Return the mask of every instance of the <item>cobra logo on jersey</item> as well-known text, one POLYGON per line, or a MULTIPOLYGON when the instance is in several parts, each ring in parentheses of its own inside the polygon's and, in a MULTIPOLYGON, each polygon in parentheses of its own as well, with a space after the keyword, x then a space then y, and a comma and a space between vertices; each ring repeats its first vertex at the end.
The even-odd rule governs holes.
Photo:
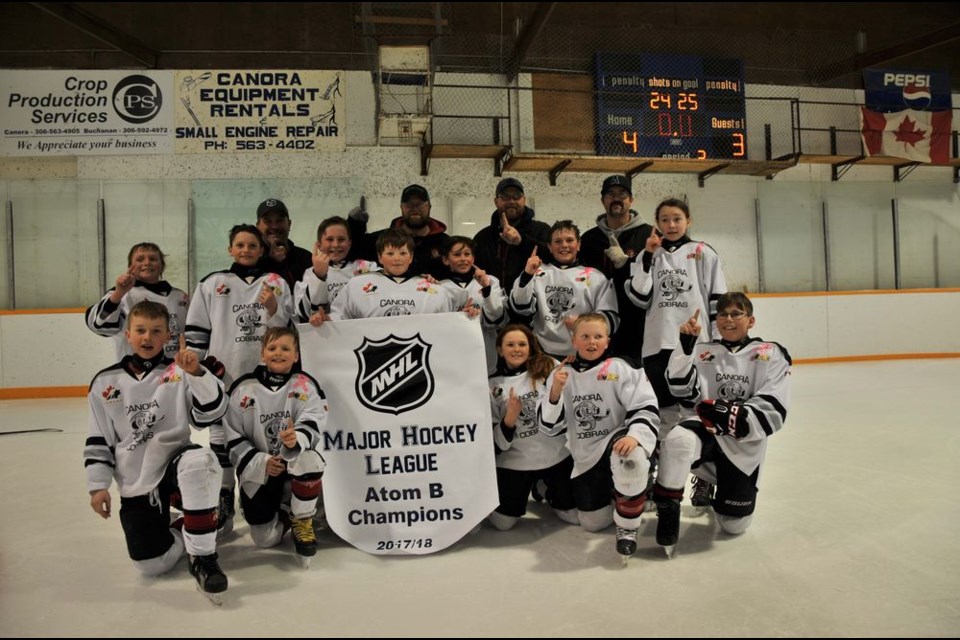
POLYGON ((580 429, 587 431, 593 431, 598 422, 609 415, 609 410, 603 411, 600 406, 591 399, 588 399, 574 406, 574 415, 580 429))
POLYGON ((154 436, 152 429, 158 419, 156 415, 151 411, 138 411, 131 416, 130 424, 133 430, 133 442, 127 448, 128 451, 132 451, 142 444, 146 442, 154 436))
POLYGON ((244 337, 253 335, 262 324, 260 321, 260 314, 258 309, 243 309, 237 316, 235 321, 244 337))
MULTIPOLYGON (((539 427, 535 422, 537 404, 539 397, 538 392, 534 391, 520 396, 521 404, 521 411, 517 419, 517 426, 526 429, 532 426, 536 428, 531 431, 539 432, 539 427)), ((521 437, 527 437, 527 435, 535 435, 535 433, 528 433, 526 434, 517 434, 521 437)))
POLYGON ((671 273, 666 275, 661 281, 659 286, 662 297, 667 301, 674 301, 682 294, 692 290, 692 285, 686 285, 682 277, 676 273, 671 273))
POLYGON ((717 394, 720 399, 728 401, 734 401, 742 399, 745 395, 745 391, 741 383, 736 380, 726 380, 718 387, 717 394))
POLYGON ((391 335, 381 340, 364 339, 360 347, 354 350, 359 364, 355 387, 356 393, 362 404, 373 411, 398 415, 421 406, 431 398, 435 387, 434 376, 429 364, 429 356, 433 346, 424 341, 419 333, 406 339, 391 335))
POLYGON ((386 310, 383 314, 384 317, 403 316, 408 315, 412 315, 410 311, 406 307, 402 306, 392 306, 386 310))
POLYGON ((267 446, 270 454, 276 456, 279 452, 281 444, 278 437, 278 434, 281 429, 281 421, 278 419, 271 419, 268 423, 265 429, 265 434, 267 441, 267 446))
POLYGON ((546 301, 550 316, 547 320, 559 321, 560 316, 566 311, 572 308, 573 289, 569 287, 545 286, 546 301))

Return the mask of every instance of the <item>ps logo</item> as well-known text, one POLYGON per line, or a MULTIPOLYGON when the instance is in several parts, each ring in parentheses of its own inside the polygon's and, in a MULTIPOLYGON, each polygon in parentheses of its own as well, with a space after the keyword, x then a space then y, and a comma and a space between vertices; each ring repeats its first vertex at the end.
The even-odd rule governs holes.
POLYGON ((118 83, 113 93, 113 106, 118 115, 125 121, 136 124, 148 122, 159 113, 162 103, 162 95, 159 85, 151 78, 141 75, 133 75, 125 78, 118 83))

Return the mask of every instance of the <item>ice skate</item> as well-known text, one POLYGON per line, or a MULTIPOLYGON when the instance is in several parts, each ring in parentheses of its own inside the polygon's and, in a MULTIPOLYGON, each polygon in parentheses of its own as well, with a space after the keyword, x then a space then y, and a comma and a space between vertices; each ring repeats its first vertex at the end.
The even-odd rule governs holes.
POLYGON ((656 511, 657 506, 654 499, 653 490, 653 480, 651 476, 646 493, 646 498, 643 507, 643 513, 648 513, 656 511))
POLYGON ((656 538, 657 544, 663 548, 668 558, 673 558, 678 540, 680 524, 680 501, 677 499, 660 499, 657 504, 658 506, 658 520, 656 534, 656 538))
POLYGON ((220 491, 217 508, 218 523, 217 526, 217 537, 218 541, 230 534, 233 531, 235 510, 233 489, 224 487, 220 491))
POLYGON ((313 526, 315 535, 319 535, 321 531, 329 530, 329 526, 323 506, 318 504, 317 511, 313 517, 313 526))
POLYGON ((189 570, 196 580, 198 590, 212 602, 217 605, 222 605, 222 593, 226 591, 228 586, 227 578, 219 566, 217 553, 207 555, 189 557, 189 570))
POLYGON ((309 568, 312 557, 316 554, 317 546, 316 538, 313 527, 313 519, 311 515, 303 518, 291 518, 290 522, 292 530, 296 553, 301 565, 304 569, 309 568))
POLYGON ((625 565, 629 557, 633 555, 637 549, 637 537, 638 531, 635 529, 626 529, 617 525, 616 530, 616 545, 617 553, 620 555, 625 565))
POLYGON ((714 485, 696 476, 693 476, 693 491, 691 497, 691 504, 699 510, 697 515, 703 514, 711 507, 714 490, 714 485))
POLYGON ((656 503, 653 498, 653 488, 655 481, 655 476, 658 466, 658 456, 654 455, 650 461, 650 468, 648 474, 648 480, 646 494, 646 500, 644 504, 644 513, 652 512, 656 510, 656 503))

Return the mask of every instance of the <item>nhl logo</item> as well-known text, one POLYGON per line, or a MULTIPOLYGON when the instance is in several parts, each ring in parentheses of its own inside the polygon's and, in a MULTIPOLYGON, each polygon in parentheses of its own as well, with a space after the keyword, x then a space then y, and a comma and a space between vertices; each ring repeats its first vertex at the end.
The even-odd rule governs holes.
POLYGON ((398 338, 392 334, 380 341, 365 338, 361 346, 354 350, 359 362, 359 370, 355 385, 357 396, 363 405, 374 411, 396 415, 420 407, 430 399, 434 390, 434 379, 428 359, 432 345, 425 343, 419 334, 409 338, 398 338))

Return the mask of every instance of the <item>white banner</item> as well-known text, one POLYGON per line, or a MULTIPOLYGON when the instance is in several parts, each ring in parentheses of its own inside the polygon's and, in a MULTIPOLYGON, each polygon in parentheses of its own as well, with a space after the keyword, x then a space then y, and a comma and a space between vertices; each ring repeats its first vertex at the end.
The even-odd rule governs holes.
POLYGON ((13 156, 168 154, 173 152, 173 71, 3 70, 0 74, 2 136, 0 140, 0 155, 13 156))
POLYGON ((303 369, 315 377, 326 395, 330 411, 326 430, 321 436, 321 452, 328 463, 322 480, 327 520, 334 532, 357 548, 372 554, 429 554, 452 545, 483 520, 498 504, 494 452, 484 349, 479 323, 468 319, 464 314, 448 313, 327 322, 320 328, 299 324, 303 369))
POLYGON ((345 108, 343 72, 324 70, 184 70, 176 72, 176 153, 321 151, 343 151, 345 147, 345 108))

